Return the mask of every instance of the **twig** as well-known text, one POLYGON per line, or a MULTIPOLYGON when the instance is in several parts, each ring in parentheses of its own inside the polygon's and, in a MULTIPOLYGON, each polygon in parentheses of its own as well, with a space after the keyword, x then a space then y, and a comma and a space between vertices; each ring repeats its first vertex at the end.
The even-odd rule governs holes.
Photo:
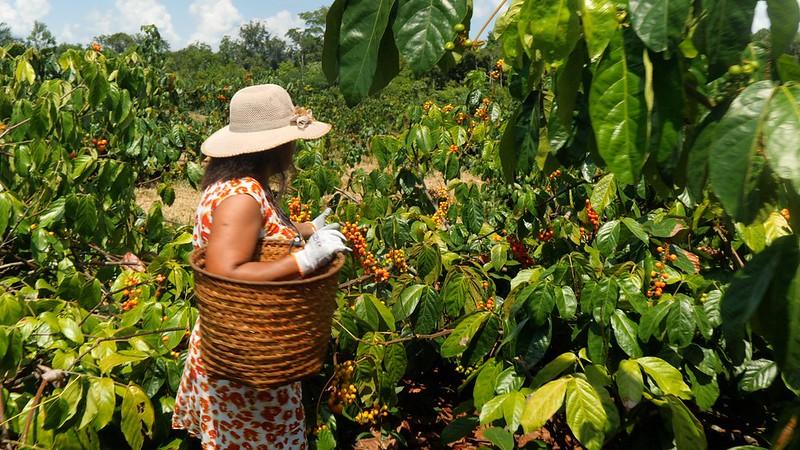
POLYGON ((713 225, 714 229, 720 237, 726 249, 738 267, 738 269, 742 269, 745 265, 743 261, 736 251, 732 246, 730 241, 723 231, 718 222, 713 225))
POLYGON ((20 440, 24 444, 22 445, 27 445, 27 437, 29 429, 33 419, 34 414, 37 408, 42 395, 45 388, 48 383, 47 379, 43 378, 40 383, 36 393, 30 410, 28 413, 20 440))
POLYGON ((334 190, 340 193, 348 198, 354 202, 359 203, 361 202, 355 197, 351 194, 344 190, 334 186, 334 190))
POLYGON ((0 266, 0 270, 16 266, 28 264, 30 262, 26 261, 17 261, 19 262, 14 262, 1 265, 0 266))
POLYGON ((349 288, 349 287, 360 283, 367 280, 373 276, 371 275, 363 275, 357 278, 353 279, 352 279, 346 282, 339 284, 338 288, 340 289, 344 289, 349 288))
POLYGON ((451 329, 444 329, 431 334, 416 334, 409 336, 393 339, 381 342, 372 342, 366 341, 354 335, 340 322, 334 318, 333 321, 351 337, 358 342, 370 345, 379 345, 384 346, 416 340, 423 340, 434 339, 451 334, 455 330, 451 329))
POLYGON ((497 6, 490 16, 487 19, 476 36, 474 40, 478 41, 478 38, 482 35, 485 30, 507 1, 508 0, 502 0, 497 6))

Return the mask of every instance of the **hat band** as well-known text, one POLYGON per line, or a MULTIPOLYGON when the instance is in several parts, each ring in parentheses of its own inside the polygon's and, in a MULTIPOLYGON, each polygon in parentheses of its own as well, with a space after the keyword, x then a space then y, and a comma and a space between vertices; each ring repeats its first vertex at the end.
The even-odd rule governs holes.
POLYGON ((292 125, 295 125, 298 129, 303 130, 314 121, 312 110, 301 107, 295 107, 293 116, 270 120, 249 121, 239 124, 232 119, 229 126, 230 132, 257 132, 271 130, 281 128, 292 125))

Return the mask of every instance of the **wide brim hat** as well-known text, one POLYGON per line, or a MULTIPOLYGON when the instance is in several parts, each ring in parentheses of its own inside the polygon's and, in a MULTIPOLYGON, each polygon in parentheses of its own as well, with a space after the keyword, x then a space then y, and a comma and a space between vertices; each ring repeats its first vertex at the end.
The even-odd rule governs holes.
POLYGON ((288 92, 280 86, 273 84, 265 84, 246 87, 236 92, 230 101, 230 120, 228 125, 216 131, 201 144, 202 153, 211 157, 227 157, 268 150, 298 139, 308 140, 320 138, 330 131, 331 125, 314 119, 311 110, 300 107, 295 107, 288 92))

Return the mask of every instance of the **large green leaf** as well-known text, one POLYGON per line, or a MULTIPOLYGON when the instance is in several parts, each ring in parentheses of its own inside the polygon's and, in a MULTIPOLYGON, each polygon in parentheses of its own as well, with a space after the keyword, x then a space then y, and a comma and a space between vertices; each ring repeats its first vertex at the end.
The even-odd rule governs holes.
POLYGON ((527 2, 523 5, 520 15, 520 30, 531 34, 533 47, 541 52, 545 60, 551 62, 564 59, 569 55, 578 39, 580 34, 580 24, 577 14, 578 5, 577 0, 540 0, 527 2))
POLYGON ((607 174, 594 185, 590 198, 593 209, 601 216, 606 207, 612 203, 617 197, 617 189, 613 174, 607 174))
POLYGON ((798 22, 800 22, 800 6, 796 0, 767 0, 767 11, 770 21, 770 38, 773 56, 777 57, 788 50, 791 44, 796 37, 798 32, 798 22))
POLYGON ((427 287, 424 285, 416 284, 405 288, 401 293, 399 299, 393 306, 393 311, 394 315, 397 320, 404 320, 410 316, 416 309, 423 291, 427 287))
POLYGON ((621 360, 618 369, 614 376, 620 397, 624 407, 629 410, 636 406, 641 401, 644 387, 641 369, 638 363, 632 360, 621 360))
POLYGON ((485 403, 493 398, 495 393, 495 388, 498 376, 502 370, 502 363, 496 363, 493 358, 485 363, 476 377, 473 389, 473 403, 476 408, 481 408, 485 403))
POLYGON ((703 425, 684 404, 680 399, 671 395, 667 395, 667 403, 673 431, 675 439, 676 450, 705 450, 707 447, 706 437, 704 432, 703 425))
POLYGON ((663 393, 669 395, 674 395, 680 398, 687 399, 691 399, 691 391, 688 385, 684 381, 680 371, 662 359, 648 356, 636 359, 636 361, 655 382, 663 393))
POLYGON ((774 92, 769 102, 767 119, 764 123, 763 127, 766 155, 771 168, 779 176, 791 182, 796 192, 800 195, 800 85, 791 84, 778 87, 774 92))
POLYGON ((658 52, 666 51, 672 45, 679 41, 688 18, 691 2, 687 0, 629 0, 629 5, 632 25, 637 35, 651 50, 658 52))
POLYGON ((780 245, 782 249, 779 261, 776 265, 779 269, 775 274, 771 282, 770 287, 759 308, 753 322, 753 329, 763 335, 772 345, 774 352, 774 358, 781 370, 783 376, 787 383, 796 389, 800 389, 800 244, 795 236, 787 236, 775 241, 774 245, 780 245))
POLYGON ((536 374, 530 384, 531 388, 536 388, 555 377, 574 365, 578 360, 578 356, 571 352, 567 352, 560 355, 548 363, 541 369, 536 374))
POLYGON ((514 450, 514 436, 508 431, 498 427, 491 427, 484 430, 483 433, 486 438, 501 450, 514 450))
POLYGON ((585 0, 582 2, 581 17, 584 35, 587 45, 589 51, 589 55, 592 60, 598 58, 602 55, 619 26, 616 17, 616 9, 613 2, 605 0, 585 0))
POLYGON ((598 151, 619 182, 625 184, 633 184, 638 178, 647 157, 646 134, 647 111, 644 95, 644 71, 640 57, 641 53, 637 55, 632 48, 628 52, 623 42, 623 32, 616 32, 609 45, 610 49, 601 61, 595 73, 590 90, 589 113, 597 143, 598 151))
POLYGON ((778 369, 774 361, 763 359, 749 361, 744 364, 744 370, 738 384, 739 388, 746 392, 753 392, 767 388, 772 384, 778 373, 778 369))
POLYGON ((750 41, 752 24, 757 0, 707 0, 702 3, 707 15, 701 22, 694 36, 698 49, 707 55, 709 63, 709 70, 712 77, 718 76, 725 72, 730 65, 739 63, 742 51, 750 41))
POLYGON ((121 428, 126 440, 133 450, 140 450, 144 443, 144 437, 145 433, 151 436, 154 419, 154 411, 149 398, 138 386, 130 385, 123 389, 123 399, 121 409, 121 428))
POLYGON ((568 425, 573 433, 587 450, 600 450, 604 442, 604 430, 607 419, 607 415, 600 397, 591 384, 582 378, 576 377, 569 382, 566 398, 566 415, 568 425))
POLYGON ((641 357, 643 354, 637 340, 638 328, 635 322, 629 319, 622 310, 616 309, 611 317, 611 324, 616 340, 618 344, 629 357, 636 358, 641 357))
POLYGON ((742 335, 744 325, 749 321, 761 303, 778 268, 780 256, 787 247, 794 244, 794 239, 788 236, 777 240, 773 244, 754 256, 743 269, 736 272, 730 285, 726 290, 722 299, 720 309, 722 321, 722 329, 729 340, 742 335))
POLYGON ((709 180, 713 189, 723 206, 730 215, 739 220, 746 216, 746 198, 752 185, 754 176, 753 161, 761 143, 761 135, 767 111, 767 105, 773 86, 770 81, 761 81, 748 86, 733 102, 721 120, 715 127, 715 138, 709 149, 709 180))
POLYGON ((378 51, 388 23, 390 13, 395 0, 349 0, 342 16, 340 34, 339 57, 339 82, 342 93, 349 104, 354 104, 367 96, 373 83, 378 61, 378 51))
POLYGON ((467 6, 465 0, 406 0, 400 4, 393 26, 394 33, 398 49, 413 71, 422 72, 431 68, 439 61, 445 52, 445 43, 453 40, 455 33, 452 27, 461 22, 466 14, 467 6))
POLYGON ((421 294, 414 327, 415 333, 426 334, 432 332, 436 327, 437 322, 442 314, 442 303, 437 292, 426 285, 421 294))
POLYGON ((384 374, 386 382, 390 384, 397 383, 405 373, 407 365, 407 357, 405 347, 401 344, 392 344, 387 347, 384 354, 383 363, 385 369, 384 374))
POLYGON ((570 378, 559 378, 540 387, 527 398, 520 422, 525 432, 527 433, 535 431, 542 427, 561 407, 564 401, 566 389, 570 382, 570 378))
POLYGON ((679 293, 675 298, 670 307, 670 311, 667 317, 667 333, 670 344, 674 345, 679 348, 687 347, 692 341, 694 337, 696 326, 696 321, 692 299, 685 295, 679 293))
POLYGON ((337 79, 339 75, 339 43, 342 17, 348 0, 334 0, 328 11, 326 18, 326 25, 324 35, 322 61, 322 68, 325 75, 330 83, 334 83, 337 79))
POLYGON ((534 160, 537 153, 539 144, 540 96, 538 92, 531 92, 516 111, 505 127, 500 143, 499 153, 504 177, 507 181, 513 180, 516 173, 527 174, 534 166, 534 160))
POLYGON ((448 358, 457 356, 464 352, 477 332, 490 314, 489 312, 479 312, 466 317, 458 324, 454 330, 441 346, 441 353, 443 357, 448 358))

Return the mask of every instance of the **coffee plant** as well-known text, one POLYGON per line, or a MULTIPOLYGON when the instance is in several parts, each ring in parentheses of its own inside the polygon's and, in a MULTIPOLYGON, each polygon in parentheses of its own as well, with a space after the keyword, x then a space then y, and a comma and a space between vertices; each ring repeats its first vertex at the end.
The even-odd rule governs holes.
MULTIPOLYGON (((151 42, 121 54, 107 54, 100 45, 53 54, 13 44, 0 48, 0 434, 4 444, 24 448, 188 448, 188 437, 169 428, 189 332, 194 322, 190 227, 166 224, 160 206, 174 202, 173 181, 186 180, 195 187, 203 174, 199 142, 224 123, 230 96, 242 86, 271 81, 289 86, 295 99, 338 128, 326 140, 301 144, 285 205, 296 218, 311 217, 329 205, 354 249, 342 271, 328 363, 305 387, 311 444, 319 449, 352 448, 357 440, 376 439, 411 448, 543 448, 555 444, 587 448, 793 448, 800 405, 800 247, 796 233, 800 211, 800 68, 794 48, 800 13, 794 0, 769 0, 769 36, 750 34, 756 1, 670 1, 513 0, 501 9, 488 43, 471 39, 471 0, 335 0, 328 11, 321 71, 334 88, 309 75, 301 81, 285 72, 220 74, 219 79, 188 84, 168 71, 151 42), (466 73, 460 87, 417 102, 423 83, 404 74, 451 70, 489 48, 499 49, 500 60, 466 73), (136 186, 155 183, 162 201, 145 211, 135 205, 136 186)), ((156 42, 157 30, 147 27, 144 37, 156 42)))

